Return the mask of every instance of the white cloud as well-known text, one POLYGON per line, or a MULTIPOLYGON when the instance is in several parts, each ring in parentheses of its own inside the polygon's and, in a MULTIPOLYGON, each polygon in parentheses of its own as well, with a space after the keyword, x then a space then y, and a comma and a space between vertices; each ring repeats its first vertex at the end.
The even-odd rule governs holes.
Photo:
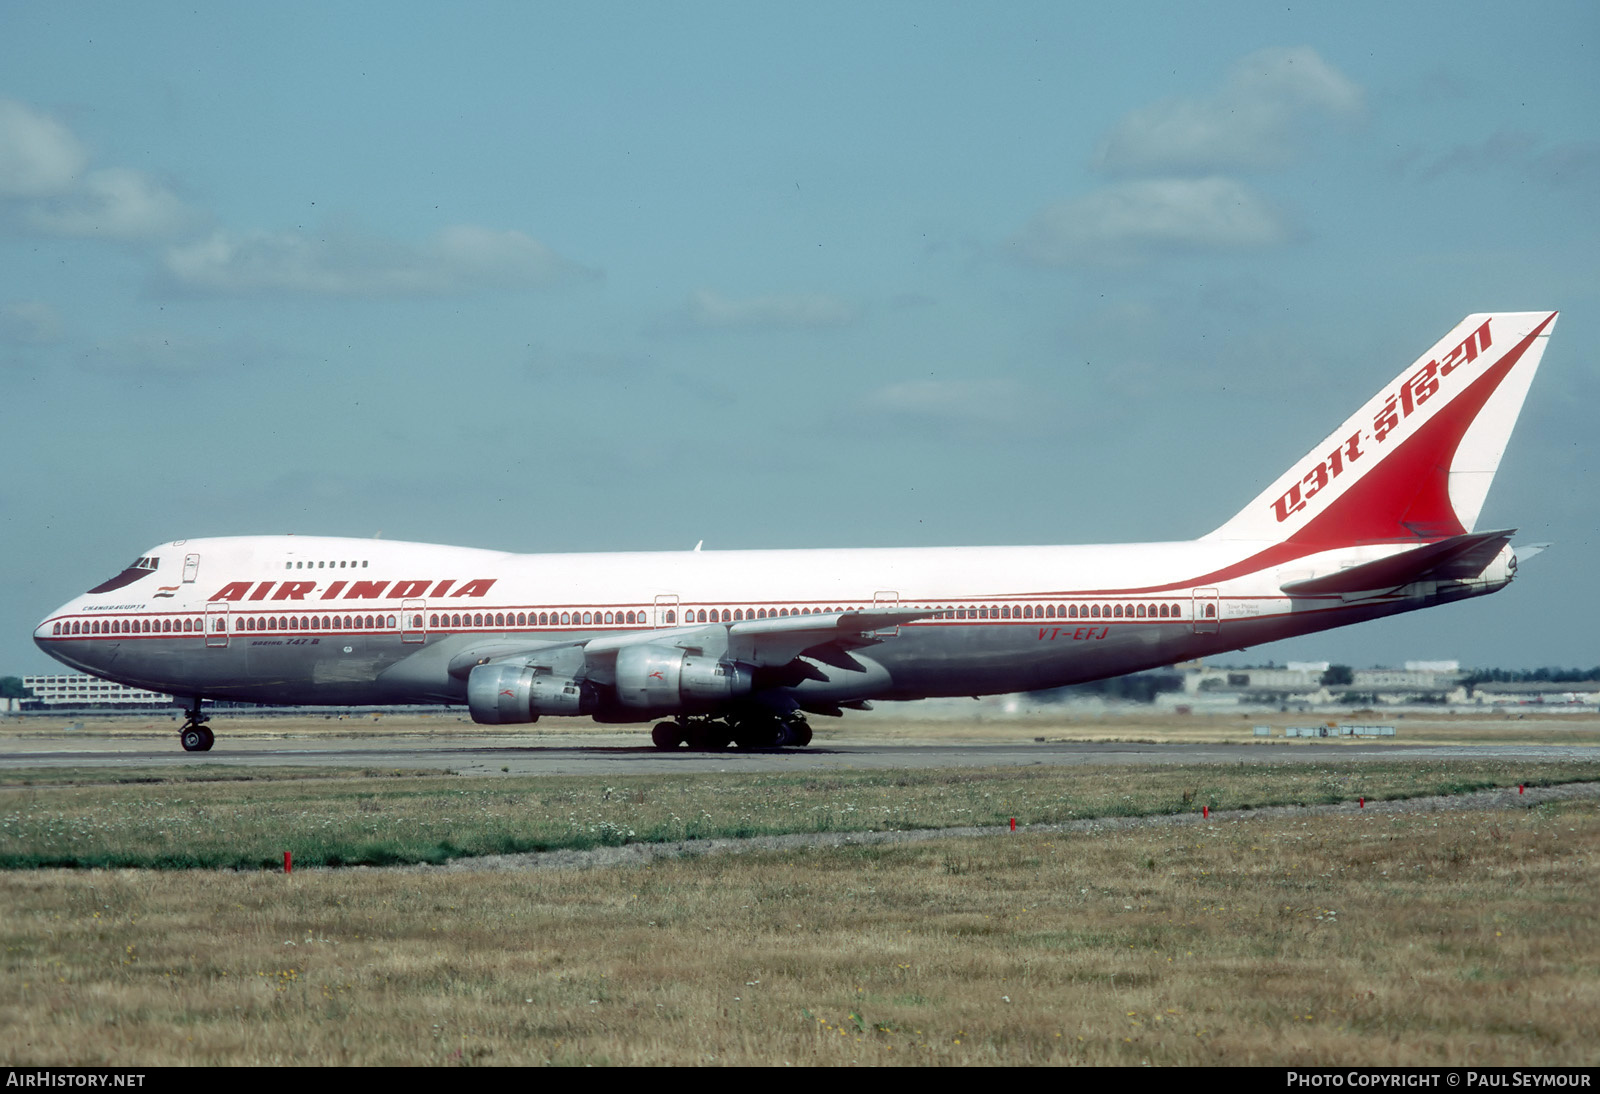
POLYGON ((59 315, 50 304, 40 301, 16 301, 0 307, 0 341, 17 344, 36 345, 50 344, 60 340, 63 332, 63 325, 59 315))
POLYGON ((1093 163, 1097 170, 1115 174, 1208 172, 1225 169, 1266 169, 1284 166, 1300 153, 1305 143, 1323 132, 1323 121, 1355 121, 1363 111, 1363 90, 1309 48, 1274 47, 1253 53, 1234 65, 1221 88, 1210 97, 1168 99, 1126 114, 1099 146, 1093 163))
POLYGON ((48 116, 14 100, 0 98, 0 198, 32 198, 49 196, 65 192, 88 163, 88 152, 66 127, 48 116))
POLYGON ((86 170, 91 155, 63 124, 17 101, 0 99, 0 196, 14 223, 32 232, 50 236, 95 237, 124 241, 170 238, 194 227, 202 218, 168 188, 140 170, 122 167, 86 170))
POLYGON ((351 230, 335 229, 316 235, 300 232, 242 234, 216 231, 197 241, 168 248, 162 261, 167 277, 180 288, 219 295, 440 296, 481 289, 537 288, 596 273, 566 260, 524 233, 461 224, 443 230, 418 247, 351 230))
POLYGON ((1140 261, 1161 253, 1257 249, 1285 243, 1293 234, 1283 216, 1261 196, 1235 179, 1217 178, 1136 180, 1115 184, 1049 207, 1036 215, 1013 242, 1025 257, 1046 265, 1087 263, 1120 264, 1140 261))
POLYGON ((230 346, 211 340, 169 331, 165 332, 144 332, 96 342, 81 355, 80 364, 91 372, 127 375, 190 375, 212 371, 230 363, 246 363, 253 353, 242 344, 230 346))
POLYGON ((982 379, 929 379, 890 384, 871 393, 862 404, 867 411, 927 422, 959 422, 991 424, 1014 423, 1019 417, 1031 418, 1037 410, 1014 381, 1001 378, 982 379))
POLYGON ((692 293, 683 313, 692 325, 708 328, 815 328, 841 326, 854 321, 858 316, 857 308, 829 294, 811 293, 782 294, 736 300, 702 288, 692 293))
POLYGON ((199 221, 199 215, 163 185, 142 172, 128 168, 103 168, 88 172, 79 184, 60 196, 30 204, 22 214, 23 223, 42 234, 127 240, 161 239, 179 235, 199 221))
POLYGON ((1551 186, 1572 185, 1592 185, 1600 175, 1600 142, 1574 142, 1545 146, 1539 136, 1525 131, 1501 129, 1475 145, 1460 144, 1435 159, 1422 173, 1422 178, 1428 182, 1453 173, 1475 174, 1496 171, 1517 172, 1528 178, 1551 186))

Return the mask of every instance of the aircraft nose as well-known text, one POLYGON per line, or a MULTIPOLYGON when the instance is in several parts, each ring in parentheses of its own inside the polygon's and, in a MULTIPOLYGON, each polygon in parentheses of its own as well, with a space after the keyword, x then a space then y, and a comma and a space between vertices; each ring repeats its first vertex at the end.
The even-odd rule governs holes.
POLYGON ((66 626, 60 619, 71 612, 73 605, 69 603, 63 605, 44 619, 36 626, 33 636, 35 644, 44 652, 53 658, 71 664, 75 663, 66 656, 71 644, 63 641, 62 632, 66 626))

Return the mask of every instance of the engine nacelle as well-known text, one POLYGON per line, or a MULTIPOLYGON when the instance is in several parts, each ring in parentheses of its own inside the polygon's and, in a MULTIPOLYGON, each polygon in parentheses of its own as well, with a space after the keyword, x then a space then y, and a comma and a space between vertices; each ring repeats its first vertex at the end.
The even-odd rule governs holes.
POLYGON ((622 706, 646 714, 663 714, 712 706, 721 701, 749 694, 753 687, 752 669, 741 663, 691 655, 681 648, 659 644, 648 643, 624 647, 618 652, 615 669, 617 699, 622 706))
POLYGON ((472 669, 467 682, 468 704, 472 719, 479 724, 510 724, 535 722, 540 715, 577 715, 590 713, 598 705, 593 687, 582 681, 514 664, 485 664, 472 669))

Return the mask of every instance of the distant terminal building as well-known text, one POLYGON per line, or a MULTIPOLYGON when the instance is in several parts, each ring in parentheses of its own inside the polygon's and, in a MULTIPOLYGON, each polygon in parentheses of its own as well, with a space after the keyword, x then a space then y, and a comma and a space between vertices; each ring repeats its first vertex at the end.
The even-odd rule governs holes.
POLYGON ((1208 707, 1231 705, 1295 707, 1304 709, 1331 704, 1355 702, 1383 704, 1431 704, 1466 703, 1471 701, 1457 661, 1411 661, 1402 668, 1350 669, 1344 683, 1326 679, 1331 665, 1328 661, 1293 661, 1281 667, 1210 667, 1195 661, 1181 667, 1184 693, 1167 698, 1166 703, 1199 704, 1208 707))
POLYGON ((172 706, 175 700, 169 695, 131 687, 86 674, 23 676, 23 685, 32 692, 32 699, 24 701, 47 706, 124 705, 151 706, 172 706))

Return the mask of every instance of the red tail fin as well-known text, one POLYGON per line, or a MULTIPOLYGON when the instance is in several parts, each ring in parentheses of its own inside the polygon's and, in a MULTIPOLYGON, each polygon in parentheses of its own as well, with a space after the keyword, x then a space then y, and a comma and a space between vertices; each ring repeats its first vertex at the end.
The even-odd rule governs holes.
POLYGON ((1552 312, 1476 314, 1468 317, 1228 522, 1204 538, 1337 545, 1407 541, 1459 535, 1472 530, 1557 316, 1552 312))

